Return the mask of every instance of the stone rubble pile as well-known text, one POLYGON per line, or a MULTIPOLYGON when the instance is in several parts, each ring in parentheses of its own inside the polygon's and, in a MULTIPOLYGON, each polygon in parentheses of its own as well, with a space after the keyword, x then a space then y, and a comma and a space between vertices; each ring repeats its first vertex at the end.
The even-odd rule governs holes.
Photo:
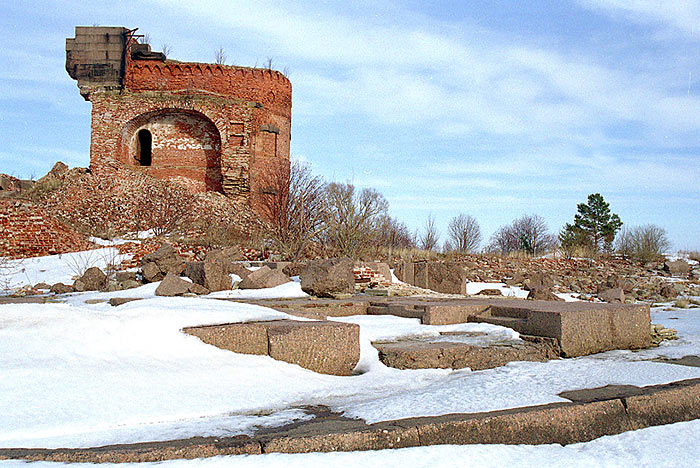
POLYGON ((651 324, 652 345, 657 346, 664 340, 677 340, 677 330, 669 328, 665 328, 662 324, 651 324))

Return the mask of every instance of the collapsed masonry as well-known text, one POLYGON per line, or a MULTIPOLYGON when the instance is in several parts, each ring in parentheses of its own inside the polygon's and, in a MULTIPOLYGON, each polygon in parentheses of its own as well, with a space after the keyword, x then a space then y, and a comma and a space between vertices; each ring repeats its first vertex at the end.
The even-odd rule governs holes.
POLYGON ((142 171, 161 179, 173 180, 196 192, 214 191, 223 193, 231 199, 256 209, 261 194, 269 189, 264 175, 288 168, 291 118, 291 83, 282 73, 273 70, 168 60, 162 52, 153 52, 148 44, 139 43, 135 31, 122 27, 80 27, 75 27, 75 38, 66 39, 66 71, 77 82, 81 95, 92 104, 91 152, 90 169, 96 173, 117 163, 142 171))

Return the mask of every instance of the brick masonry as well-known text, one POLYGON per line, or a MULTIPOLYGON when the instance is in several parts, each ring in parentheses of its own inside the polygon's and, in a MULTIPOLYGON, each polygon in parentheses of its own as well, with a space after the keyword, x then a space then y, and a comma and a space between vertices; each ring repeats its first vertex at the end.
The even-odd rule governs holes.
POLYGON ((93 246, 82 239, 83 238, 68 227, 51 216, 30 201, 18 199, 0 198, 0 254, 8 259, 50 255, 87 249, 93 246))
POLYGON ((291 82, 282 74, 273 70, 167 60, 159 53, 150 52, 150 47, 138 43, 132 33, 124 28, 76 27, 76 38, 67 39, 67 70, 78 82, 81 94, 93 104, 91 135, 91 170, 97 174, 116 162, 145 172, 158 178, 177 181, 194 192, 216 191, 256 209, 260 202, 259 195, 268 189, 268 175, 289 167, 289 149, 291 125, 291 82))

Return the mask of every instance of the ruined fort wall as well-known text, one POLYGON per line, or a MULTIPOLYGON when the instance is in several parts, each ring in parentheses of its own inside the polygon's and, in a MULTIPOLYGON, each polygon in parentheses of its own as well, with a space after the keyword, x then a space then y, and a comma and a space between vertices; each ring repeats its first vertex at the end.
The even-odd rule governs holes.
POLYGON ((59 253, 72 252, 91 247, 82 237, 67 226, 57 220, 31 201, 12 198, 0 198, 0 230, 3 234, 0 238, 0 256, 11 259, 59 254, 59 253))
POLYGON ((178 181, 195 192, 219 191, 238 201, 245 201, 254 207, 259 193, 265 190, 267 174, 289 166, 291 86, 287 78, 275 71, 250 69, 213 65, 129 60, 125 79, 126 89, 120 92, 100 92, 89 95, 93 104, 91 152, 91 168, 96 171, 115 162, 132 166, 157 177, 178 181), (138 131, 148 129, 153 137, 153 161, 149 167, 141 167, 138 158, 138 131))

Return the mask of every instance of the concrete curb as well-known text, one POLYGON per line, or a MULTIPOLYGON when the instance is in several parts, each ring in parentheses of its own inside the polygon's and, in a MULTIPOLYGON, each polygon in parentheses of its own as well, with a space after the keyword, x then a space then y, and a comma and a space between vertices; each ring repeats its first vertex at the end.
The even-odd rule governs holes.
POLYGON ((483 413, 457 414, 403 419, 366 425, 362 420, 353 420, 333 415, 260 432, 253 437, 241 436, 223 438, 203 437, 161 442, 153 442, 80 449, 36 449, 14 448, 0 449, 0 459, 13 459, 100 463, 147 462, 183 458, 202 458, 222 455, 373 450, 447 444, 568 444, 589 441, 599 437, 647 427, 691 420, 700 418, 700 379, 689 379, 668 384, 644 387, 627 386, 568 392, 575 401, 510 409, 483 413))

